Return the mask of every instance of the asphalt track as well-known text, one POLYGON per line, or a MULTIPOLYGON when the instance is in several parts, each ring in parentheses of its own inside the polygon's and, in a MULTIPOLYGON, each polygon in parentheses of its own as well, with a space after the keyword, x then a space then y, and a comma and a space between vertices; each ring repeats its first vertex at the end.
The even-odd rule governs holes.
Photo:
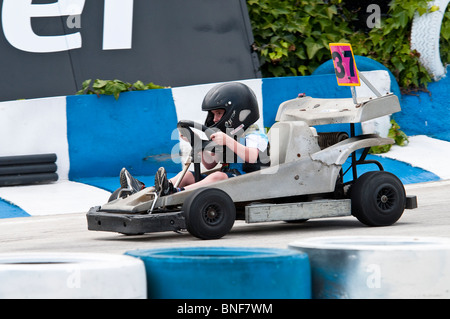
POLYGON ((419 208, 411 210, 406 210, 400 220, 394 225, 387 227, 366 227, 353 217, 345 217, 310 220, 302 224, 291 224, 283 222, 276 222, 253 224, 247 224, 242 221, 237 221, 229 234, 218 240, 201 240, 193 237, 187 232, 176 233, 172 232, 155 233, 136 236, 127 236, 116 233, 87 231, 86 213, 79 213, 0 219, 0 253, 9 252, 77 252, 122 254, 129 250, 174 247, 254 247, 287 248, 288 244, 303 238, 326 236, 402 236, 433 237, 450 237, 450 215, 449 211, 450 203, 450 180, 430 182, 404 185, 408 195, 417 195, 419 208))

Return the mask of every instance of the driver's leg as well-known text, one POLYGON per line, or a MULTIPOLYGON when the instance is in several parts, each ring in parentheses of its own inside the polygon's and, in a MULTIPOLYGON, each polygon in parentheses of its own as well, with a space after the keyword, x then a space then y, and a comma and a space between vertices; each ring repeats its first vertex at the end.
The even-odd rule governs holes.
MULTIPOLYGON (((192 172, 191 171, 187 171, 185 174, 178 187, 184 187, 191 184, 195 183, 195 178, 192 172)), ((174 186, 182 174, 182 172, 180 172, 174 177, 168 180, 173 184, 174 186)))
POLYGON ((155 189, 159 196, 165 196, 180 191, 187 189, 191 189, 207 185, 211 183, 229 178, 227 174, 219 171, 218 172, 214 172, 208 175, 202 175, 202 179, 195 183, 195 178, 192 172, 188 171, 182 181, 185 184, 181 184, 177 189, 173 186, 180 174, 170 180, 167 179, 167 175, 163 166, 157 172, 155 176, 155 189))
POLYGON ((184 189, 189 190, 187 189, 192 189, 202 187, 212 183, 227 179, 228 179, 228 175, 227 174, 223 172, 218 171, 212 173, 208 175, 203 179, 199 181, 196 183, 191 183, 190 185, 184 186, 184 189))

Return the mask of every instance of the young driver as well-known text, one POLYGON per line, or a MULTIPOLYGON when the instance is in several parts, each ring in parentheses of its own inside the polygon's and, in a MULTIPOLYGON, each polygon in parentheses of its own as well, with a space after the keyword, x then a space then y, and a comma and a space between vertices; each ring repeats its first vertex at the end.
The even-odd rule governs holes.
MULTIPOLYGON (((177 189, 173 186, 182 173, 177 174, 174 178, 168 179, 164 167, 159 168, 155 176, 155 189, 159 196, 165 196, 180 191, 205 186, 209 184, 261 169, 262 166, 268 165, 268 153, 269 143, 267 135, 254 124, 259 118, 259 110, 256 97, 252 90, 244 84, 235 82, 220 84, 212 88, 206 95, 202 104, 202 110, 208 112, 204 126, 218 129, 210 137, 213 142, 224 147, 224 159, 219 157, 218 153, 204 150, 202 154, 202 163, 206 169, 211 169, 222 163, 221 170, 207 174, 202 174, 200 181, 196 182, 193 172, 187 170, 177 189), (234 159, 226 161, 230 157, 234 159)), ((122 189, 128 190, 132 193, 139 191, 146 186, 132 176, 124 167, 120 174, 120 181, 122 189)))

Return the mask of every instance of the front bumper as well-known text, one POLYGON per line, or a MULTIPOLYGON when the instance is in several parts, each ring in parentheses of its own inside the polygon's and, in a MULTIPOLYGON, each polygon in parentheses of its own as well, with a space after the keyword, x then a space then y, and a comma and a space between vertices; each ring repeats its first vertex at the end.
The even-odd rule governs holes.
POLYGON ((186 228, 184 214, 182 211, 176 212, 161 213, 141 214, 131 214, 107 212, 102 212, 99 205, 91 208, 87 214, 88 230, 97 231, 103 231, 116 232, 128 235, 133 235, 156 232, 173 231, 179 231, 186 228))

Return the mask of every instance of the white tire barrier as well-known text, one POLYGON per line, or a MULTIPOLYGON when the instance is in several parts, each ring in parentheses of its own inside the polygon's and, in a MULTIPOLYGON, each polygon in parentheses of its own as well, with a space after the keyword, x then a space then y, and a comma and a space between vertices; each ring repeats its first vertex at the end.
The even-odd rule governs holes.
POLYGON ((348 298, 352 299, 373 298, 405 298, 409 299, 416 298, 420 299, 429 298, 450 298, 450 239, 445 238, 391 237, 366 237, 349 237, 323 237, 300 240, 289 244, 289 248, 307 253, 311 263, 312 288, 313 298, 322 299, 335 299, 348 298))
POLYGON ((439 10, 430 13, 426 13, 421 16, 416 12, 413 20, 411 34, 411 49, 420 53, 419 61, 426 68, 436 82, 445 75, 446 70, 441 60, 439 46, 441 26, 442 22, 449 0, 435 0, 429 3, 430 6, 438 6, 439 10))
POLYGON ((145 264, 147 275, 148 298, 155 299, 286 299, 309 299, 311 295, 311 281, 309 261, 306 254, 287 249, 206 247, 201 248, 191 247, 148 250, 137 250, 126 252, 126 254, 141 259, 145 264))
POLYGON ((9 254, 0 254, 0 299, 123 299, 146 299, 146 281, 145 268, 141 260, 127 256, 103 254, 71 253, 13 253, 9 254))

